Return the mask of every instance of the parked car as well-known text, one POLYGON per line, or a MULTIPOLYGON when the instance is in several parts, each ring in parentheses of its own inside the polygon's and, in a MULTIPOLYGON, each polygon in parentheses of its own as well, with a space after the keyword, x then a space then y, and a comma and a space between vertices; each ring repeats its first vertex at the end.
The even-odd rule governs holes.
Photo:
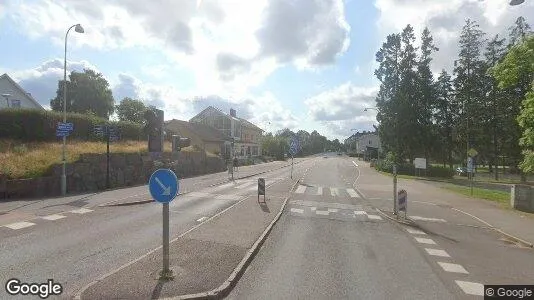
POLYGON ((456 174, 459 176, 466 176, 468 175, 467 168, 465 167, 460 167, 456 168, 456 174))

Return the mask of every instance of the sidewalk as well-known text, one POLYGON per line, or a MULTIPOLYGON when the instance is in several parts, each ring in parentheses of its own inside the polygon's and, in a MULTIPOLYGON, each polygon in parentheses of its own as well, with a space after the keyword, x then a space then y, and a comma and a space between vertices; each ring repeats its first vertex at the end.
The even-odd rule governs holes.
POLYGON ((202 293, 193 297, 207 298, 206 292, 212 291, 212 296, 221 296, 226 292, 226 288, 231 286, 233 279, 228 278, 237 276, 260 244, 266 230, 278 216, 286 201, 288 192, 297 183, 287 180, 282 183, 268 190, 266 204, 258 204, 256 195, 248 197, 170 242, 170 265, 175 277, 173 281, 163 282, 158 281, 158 275, 162 268, 162 258, 161 247, 151 252, 137 260, 120 268, 111 274, 105 275, 80 291, 76 299, 152 299, 202 293))
POLYGON ((454 193, 441 188, 432 183, 410 179, 399 179, 398 182, 399 189, 405 189, 410 193, 417 195, 417 198, 427 202, 442 205, 446 205, 477 218, 497 229, 520 240, 530 245, 534 245, 534 215, 511 209, 505 209, 499 206, 499 204, 488 200, 472 198, 454 193))

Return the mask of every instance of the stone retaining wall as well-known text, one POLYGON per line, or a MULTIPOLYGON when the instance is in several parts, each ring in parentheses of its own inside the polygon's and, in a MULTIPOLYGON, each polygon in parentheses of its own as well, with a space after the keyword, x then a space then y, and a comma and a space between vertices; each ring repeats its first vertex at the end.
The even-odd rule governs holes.
MULTIPOLYGON (((178 153, 164 153, 158 156, 154 154, 141 154, 137 153, 127 154, 110 154, 110 188, 114 188, 146 184, 150 176, 158 168, 168 168, 174 171, 179 178, 189 177, 199 175, 225 171, 226 167, 224 161, 217 157, 209 157, 201 152, 182 152, 178 153)), ((106 155, 87 154, 81 156, 80 160, 75 163, 67 164, 67 192, 71 194, 102 190, 106 188, 106 155)), ((0 199, 47 197, 60 195, 60 178, 62 171, 62 166, 58 164, 52 168, 52 176, 46 177, 27 179, 7 180, 0 178, 0 199)))

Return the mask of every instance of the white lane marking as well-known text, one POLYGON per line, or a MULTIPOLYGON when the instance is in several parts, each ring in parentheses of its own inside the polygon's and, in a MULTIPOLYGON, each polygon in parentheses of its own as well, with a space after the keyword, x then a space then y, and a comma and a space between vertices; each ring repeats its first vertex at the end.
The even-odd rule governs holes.
POLYGON ((24 222, 18 222, 5 225, 3 226, 14 230, 16 230, 28 227, 35 225, 35 223, 28 222, 22 221, 24 222))
POLYGON ((61 219, 66 217, 67 216, 57 214, 53 214, 51 215, 40 217, 43 219, 52 221, 61 219))
POLYGON ((353 189, 346 189, 347 193, 351 196, 349 197, 355 198, 359 198, 359 196, 355 190, 353 189))
POLYGON ((484 294, 484 285, 479 283, 469 282, 465 281, 455 280, 456 284, 464 291, 464 293, 472 295, 483 296, 484 294))
POLYGON ((359 166, 354 162, 356 161, 352 161, 352 162, 356 168, 357 167, 359 166))
POLYGON ((303 209, 291 208, 291 209, 290 211, 294 213, 298 213, 303 214, 304 212, 304 210, 303 209))
POLYGON ((306 188, 307 187, 303 185, 299 185, 295 192, 296 193, 297 193, 301 194, 305 192, 306 188))
POLYGON ((228 195, 224 194, 222 194, 215 196, 216 201, 217 200, 237 200, 241 199, 242 196, 233 194, 228 195))
POLYGON ((69 211, 72 213, 80 214, 84 214, 90 212, 94 211, 93 210, 84 208, 80 208, 80 209, 69 211))
POLYGON ((234 183, 232 182, 224 184, 218 186, 212 187, 205 189, 205 191, 214 192, 212 191, 217 191, 228 188, 229 187, 233 187, 234 185, 234 183))
POLYGON ((428 221, 433 222, 447 222, 446 220, 437 218, 429 218, 417 216, 410 216, 408 217, 414 220, 428 221))
POLYGON ((339 212, 338 211, 338 209, 334 208, 328 208, 328 212, 333 213, 339 212))
POLYGON ((450 257, 450 256, 446 251, 438 249, 425 248, 426 252, 430 255, 442 257, 450 257))
POLYGON ((354 214, 357 215, 366 215, 368 214, 364 211, 354 211, 354 214))
POLYGON ((323 193, 323 187, 318 187, 318 189, 316 195, 322 195, 323 193))
POLYGON ((237 189, 241 189, 249 186, 254 184, 256 182, 252 181, 250 182, 246 182, 237 186, 234 187, 237 189))
POLYGON ((442 262, 438 262, 438 264, 442 267, 444 271, 455 273, 459 273, 468 274, 470 273, 462 266, 458 264, 448 263, 442 262))
POLYGON ((316 211, 317 208, 315 207, 311 207, 310 210, 312 211, 316 211))
POLYGON ((329 215, 329 211, 322 211, 316 210, 316 214, 319 215, 329 215))
POLYGON ((415 240, 420 243, 425 244, 431 244, 435 245, 436 244, 432 239, 424 238, 419 238, 415 237, 415 240))
POLYGON ((382 217, 381 217, 377 215, 368 215, 368 218, 374 220, 382 220, 382 217))
POLYGON ((202 222, 210 218, 208 217, 203 217, 196 220, 198 222, 202 222))
POLYGON ((406 227, 407 232, 409 232, 411 234, 415 234, 426 235, 426 233, 422 231, 417 229, 407 228, 406 227))
POLYGON ((332 187, 330 188, 331 196, 338 196, 339 194, 338 189, 336 188, 332 188, 332 187))

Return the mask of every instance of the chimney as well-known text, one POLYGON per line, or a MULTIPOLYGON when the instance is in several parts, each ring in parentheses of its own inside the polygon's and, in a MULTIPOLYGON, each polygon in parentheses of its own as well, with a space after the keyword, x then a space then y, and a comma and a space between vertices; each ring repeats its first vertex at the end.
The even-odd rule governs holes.
POLYGON ((235 117, 236 117, 236 110, 235 110, 231 108, 230 111, 230 116, 235 117))

